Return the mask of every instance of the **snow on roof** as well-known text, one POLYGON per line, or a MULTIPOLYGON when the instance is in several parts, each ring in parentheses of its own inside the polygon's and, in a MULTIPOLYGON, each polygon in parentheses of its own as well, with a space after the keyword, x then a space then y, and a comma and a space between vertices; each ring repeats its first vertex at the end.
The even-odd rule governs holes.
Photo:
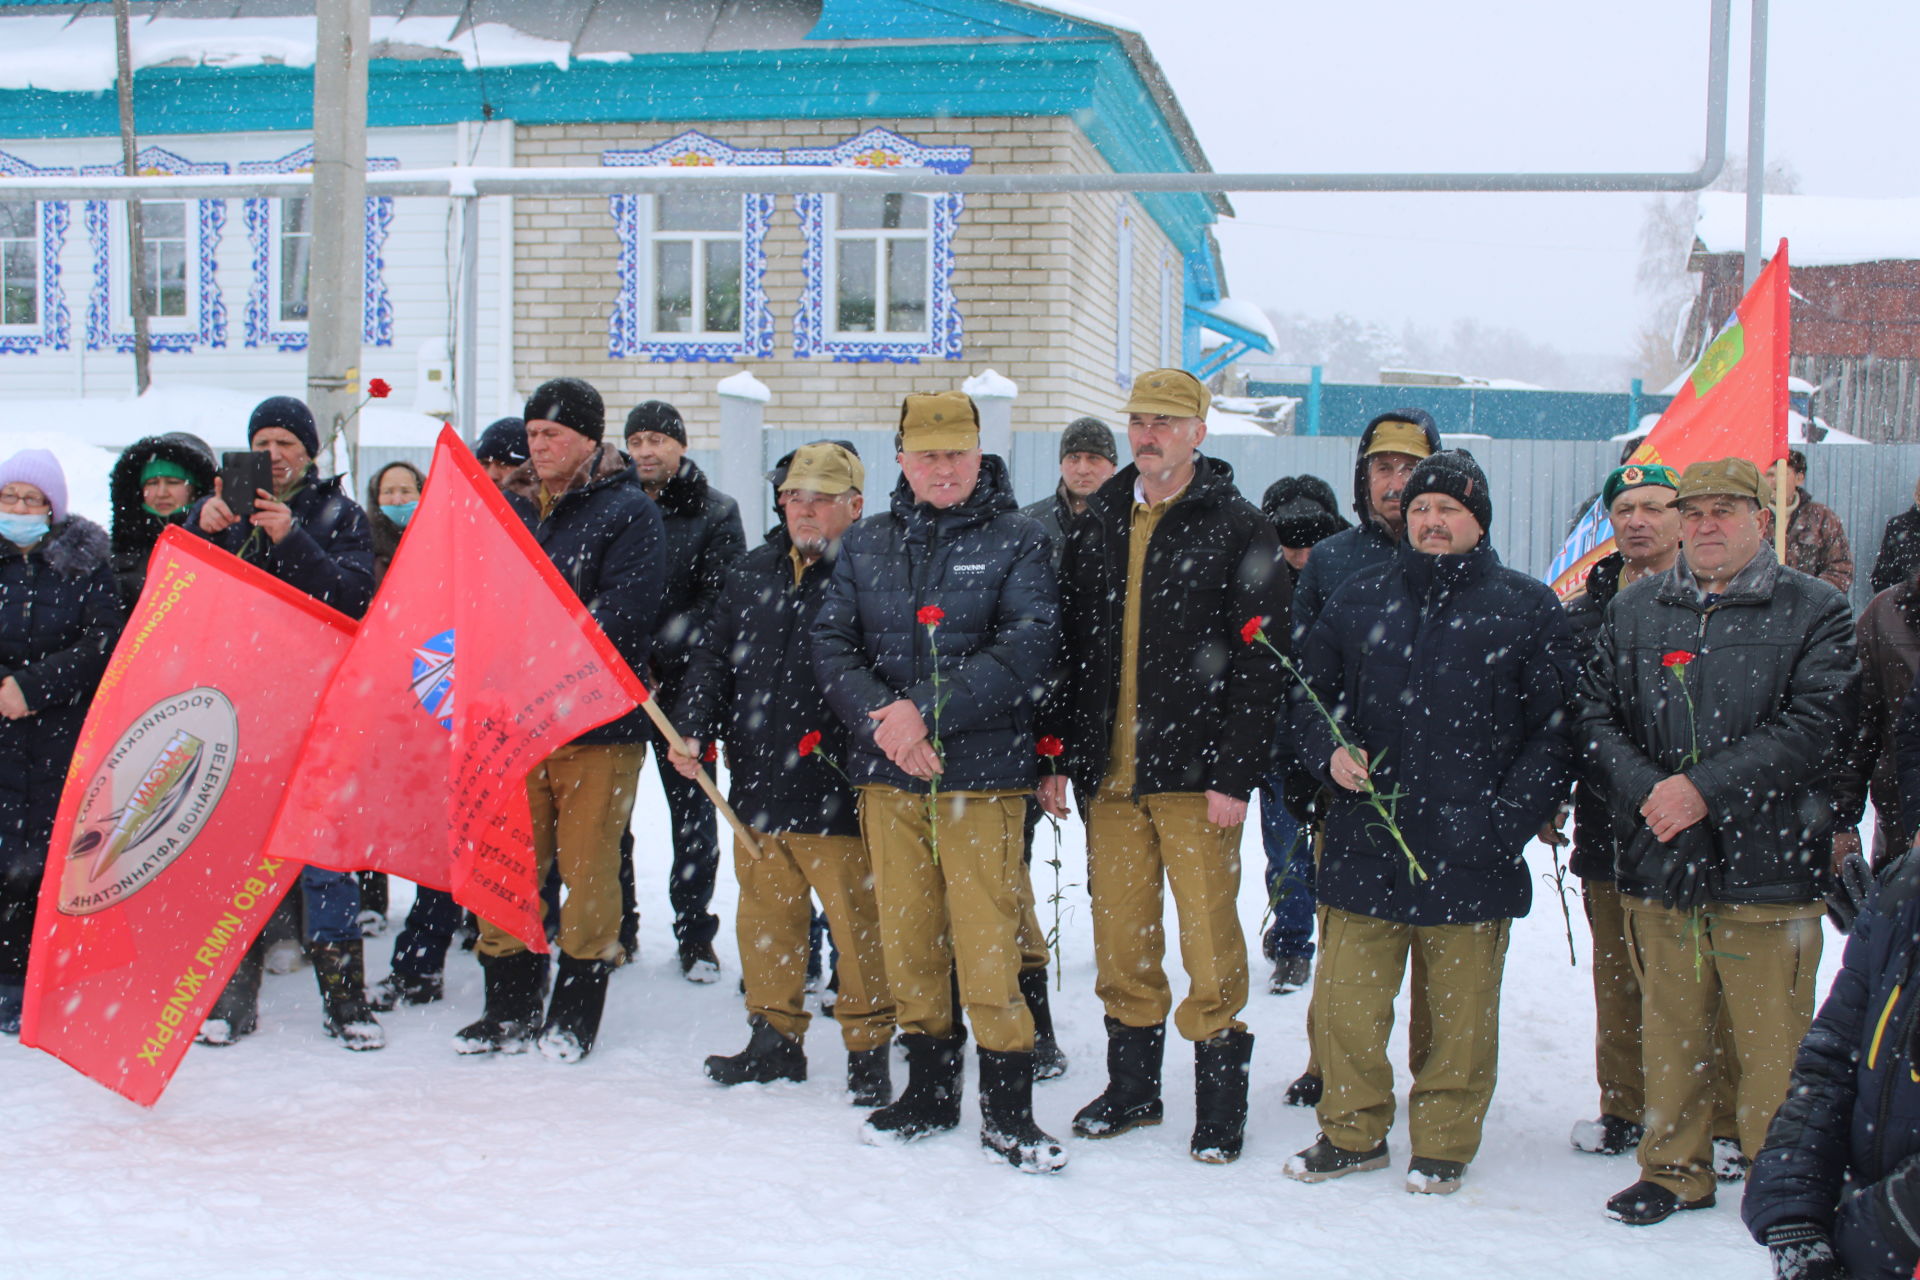
POLYGON ((1067 0, 1015 0, 1024 7, 1045 12, 1053 12, 1066 17, 1079 19, 1121 31, 1143 34, 1141 27, 1132 20, 1103 9, 1067 0))
MULTIPOLYGON (((1278 344, 1277 334, 1263 310, 1257 305, 1228 297, 1199 309, 1222 320, 1263 337, 1267 341, 1267 351, 1273 350, 1278 344)), ((1220 345, 1220 340, 1203 340, 1203 345, 1220 345)))
POLYGON ((1208 433, 1216 435, 1269 436, 1276 434, 1271 424, 1247 415, 1224 411, 1216 406, 1210 409, 1206 420, 1208 433))
MULTIPOLYGON (((1818 443, 1829 444, 1866 444, 1871 443, 1863 438, 1830 426, 1817 416, 1814 420, 1825 432, 1818 443)), ((1806 426, 1807 418, 1796 411, 1788 410, 1788 444, 1793 445, 1803 445, 1807 443, 1806 426)), ((1661 415, 1654 413, 1643 414, 1638 428, 1609 437, 1610 441, 1621 442, 1643 436, 1650 432, 1657 423, 1661 415)))
POLYGON ((770 402, 772 397, 770 389, 749 371, 744 369, 719 381, 716 385, 716 393, 722 396, 764 404, 770 402))
POLYGON ((1384 368, 1380 370, 1381 385, 1412 386, 1454 386, 1485 389, 1543 390, 1539 385, 1515 379, 1464 374, 1447 371, 1384 368))
MULTIPOLYGON (((1821 266, 1889 260, 1920 260, 1920 198, 1883 199, 1817 196, 1769 195, 1764 201, 1761 240, 1763 252, 1771 253, 1781 237, 1789 241, 1789 260, 1795 266, 1821 266)), ((1706 254, 1743 253, 1745 240, 1745 196, 1739 193, 1701 192, 1695 234, 1706 254)))

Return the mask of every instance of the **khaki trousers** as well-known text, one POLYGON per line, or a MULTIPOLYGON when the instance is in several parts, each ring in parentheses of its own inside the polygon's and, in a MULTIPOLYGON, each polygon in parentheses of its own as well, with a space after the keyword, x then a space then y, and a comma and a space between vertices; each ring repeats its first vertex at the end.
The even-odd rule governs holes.
POLYGON ((997 1052, 1030 1052, 1033 1046, 1033 1022, 1018 986, 1022 950, 1019 938, 1022 887, 1026 879, 1022 860, 1025 793, 942 793, 939 808, 939 862, 934 862, 925 797, 879 784, 859 787, 859 818, 874 874, 886 976, 894 998, 899 1031, 944 1039, 954 1035, 957 1014, 952 1005, 952 986, 956 972, 962 1004, 980 1047, 997 1052))
POLYGON ((1018 922, 1016 942, 1020 957, 1019 967, 1022 972, 1047 968, 1050 960, 1047 935, 1038 918, 1036 897, 1031 875, 1031 867, 1023 861, 1019 879, 1018 922))
POLYGON ((1773 1115, 1785 1097, 1797 1048, 1811 1023, 1822 942, 1820 904, 1706 904, 1699 917, 1627 895, 1623 900, 1629 961, 1641 985, 1646 1134, 1638 1149, 1643 1176, 1689 1201, 1705 1196, 1716 1185, 1711 1164, 1713 1027, 1723 1003, 1738 1068, 1735 1115, 1742 1148, 1750 1159, 1759 1152, 1773 1115))
POLYGON ((1178 921, 1181 957, 1189 982, 1188 993, 1173 1016, 1179 1035, 1194 1041, 1210 1039, 1227 1030, 1245 1030, 1238 1018, 1248 995, 1247 948, 1237 911, 1242 827, 1220 828, 1208 822, 1205 794, 1182 793, 1142 796, 1136 801, 1103 787, 1088 814, 1089 878, 1097 976, 1096 989, 1108 1016, 1132 1028, 1164 1023, 1172 1006, 1171 990, 1162 965, 1165 950, 1163 880, 1172 888, 1178 921))
POLYGON ((1400 989, 1410 953, 1424 955, 1427 978, 1425 993, 1430 1022, 1429 1044, 1414 1073, 1409 1100, 1409 1132, 1413 1156, 1468 1163, 1476 1156, 1497 1076, 1500 991, 1511 921, 1419 927, 1326 908, 1322 921, 1322 952, 1312 1000, 1324 1088, 1318 1111, 1319 1126, 1332 1144, 1349 1151, 1369 1151, 1385 1140, 1396 1114, 1393 1076, 1387 1053, 1395 997, 1400 989))
POLYGON ((789 1040, 802 1041, 811 1018, 804 1003, 811 920, 811 895, 818 895, 839 953, 836 969, 838 988, 833 1014, 850 1053, 887 1045, 893 1032, 894 1010, 885 975, 873 879, 864 844, 860 838, 754 832, 763 856, 756 860, 736 838, 733 858, 739 889, 736 933, 749 1015, 759 1015, 789 1040))
MULTIPOLYGON (((644 759, 644 744, 579 744, 560 747, 528 775, 527 786, 535 859, 535 886, 543 885, 556 858, 565 892, 560 907, 559 947, 564 954, 583 960, 623 961, 625 956, 619 942, 622 902, 619 880, 620 838, 630 821, 638 773, 644 759)), ((484 920, 476 953, 494 958, 526 951, 523 942, 484 920)))
MULTIPOLYGON (((1408 1056, 1410 1074, 1417 1075, 1431 1045, 1431 1019, 1425 993, 1427 984, 1424 953, 1415 947, 1412 951, 1409 979, 1408 1056)), ((1309 1057, 1304 1074, 1322 1079, 1315 1037, 1313 1009, 1310 1001, 1306 1017, 1306 1033, 1309 1057)), ((1324 843, 1324 825, 1316 823, 1313 829, 1313 855, 1317 871, 1324 843)), ((1316 927, 1321 937, 1325 936, 1325 908, 1316 908, 1316 927)))

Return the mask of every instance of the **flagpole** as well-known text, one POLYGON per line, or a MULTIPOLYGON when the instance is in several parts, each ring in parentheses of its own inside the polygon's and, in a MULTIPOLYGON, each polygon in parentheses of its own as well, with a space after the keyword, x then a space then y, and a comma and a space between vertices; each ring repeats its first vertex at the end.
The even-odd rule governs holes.
POLYGON ((1777 559, 1783 566, 1786 562, 1787 506, 1787 485, 1788 463, 1784 457, 1775 462, 1775 510, 1774 545, 1777 559))
MULTIPOLYGON (((722 795, 717 786, 696 758, 696 781, 756 861, 766 856, 758 843, 754 833, 738 816, 722 795)), ((657 699, 649 695, 641 704, 673 752, 690 756, 686 743, 658 705, 657 699)))

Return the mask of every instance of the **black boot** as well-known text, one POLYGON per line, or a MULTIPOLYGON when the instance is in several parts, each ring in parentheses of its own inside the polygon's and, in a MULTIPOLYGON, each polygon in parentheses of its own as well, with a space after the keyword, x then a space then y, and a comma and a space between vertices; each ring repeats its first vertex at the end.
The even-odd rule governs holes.
POLYGON ((850 1052, 848 1057, 847 1088, 853 1105, 871 1108, 884 1106, 892 1100, 893 1094, 889 1058, 891 1045, 882 1045, 875 1048, 850 1052))
POLYGON ((907 1056, 909 1071, 908 1087, 897 1101, 868 1115, 865 1135, 870 1141, 880 1137, 910 1141, 956 1128, 960 1119, 962 1085, 960 1052, 965 1038, 957 1034, 941 1041, 925 1034, 907 1034, 900 1037, 907 1056))
POLYGON ((377 1012, 389 1012, 401 1006, 419 1006, 441 1001, 444 996, 444 980, 441 974, 418 975, 395 969, 376 985, 370 999, 370 1005, 377 1012))
POLYGON ((731 1056, 710 1055, 705 1061, 705 1074, 719 1084, 766 1083, 783 1080, 800 1082, 807 1079, 807 1063, 802 1044, 783 1035, 763 1016, 750 1016, 751 1037, 748 1045, 741 1053, 731 1056))
POLYGON ((1284 1096, 1285 1104, 1292 1107, 1308 1108, 1317 1106, 1323 1094, 1323 1081, 1320 1076, 1310 1073, 1303 1073, 1288 1086, 1284 1096))
POLYGON ((559 970, 545 1024, 538 1041, 541 1053, 551 1060, 563 1063, 577 1063, 593 1050, 601 1020, 608 982, 613 966, 609 961, 583 960, 562 954, 559 960, 559 970))
POLYGON ((1108 1016, 1105 1021, 1108 1038, 1108 1085, 1101 1095, 1075 1115, 1071 1129, 1076 1136, 1088 1138, 1114 1137, 1138 1127, 1157 1125, 1162 1121, 1161 1076, 1165 1036, 1164 1022, 1141 1028, 1130 1027, 1108 1016))
POLYGON ((196 1038, 199 1043, 215 1046, 230 1045, 258 1028, 258 996, 262 978, 266 946, 258 941, 247 950, 234 974, 204 1021, 196 1038))
POLYGON ((458 1032, 454 1042, 456 1051, 465 1055, 526 1052, 538 1033, 548 990, 548 957, 528 951, 503 956, 479 955, 485 982, 485 1007, 481 1018, 458 1032))
POLYGON ((1003 1053, 981 1048, 978 1053, 980 1073, 981 1146, 1004 1157, 1014 1167, 1027 1173, 1047 1173, 1059 1171, 1068 1161, 1061 1144, 1038 1128, 1032 1116, 1032 1093, 1035 1071, 1032 1053, 1003 1053))
POLYGON ((311 950, 315 973, 323 1002, 324 1028, 328 1035, 340 1038, 347 1049, 358 1051, 384 1048, 384 1031, 374 1015, 366 995, 362 941, 313 944, 311 950))
POLYGON ((1050 1080, 1064 1075, 1068 1067, 1068 1059, 1057 1043, 1050 1009, 1047 968, 1023 970, 1018 974, 1018 985, 1034 1023, 1035 1035, 1033 1054, 1035 1080, 1050 1080))
POLYGON ((1229 1030, 1213 1038, 1195 1043, 1196 1124, 1189 1149, 1195 1160, 1221 1165, 1236 1160, 1241 1153, 1248 1107, 1249 1070, 1254 1037, 1246 1030, 1229 1030))

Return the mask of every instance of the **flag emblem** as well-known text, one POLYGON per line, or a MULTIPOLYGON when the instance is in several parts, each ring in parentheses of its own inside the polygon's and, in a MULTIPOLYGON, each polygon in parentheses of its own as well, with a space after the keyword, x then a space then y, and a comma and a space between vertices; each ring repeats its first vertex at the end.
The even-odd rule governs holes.
POLYGON ((411 688, 414 697, 425 711, 445 730, 452 731, 454 711, 454 629, 447 629, 413 650, 411 688))

